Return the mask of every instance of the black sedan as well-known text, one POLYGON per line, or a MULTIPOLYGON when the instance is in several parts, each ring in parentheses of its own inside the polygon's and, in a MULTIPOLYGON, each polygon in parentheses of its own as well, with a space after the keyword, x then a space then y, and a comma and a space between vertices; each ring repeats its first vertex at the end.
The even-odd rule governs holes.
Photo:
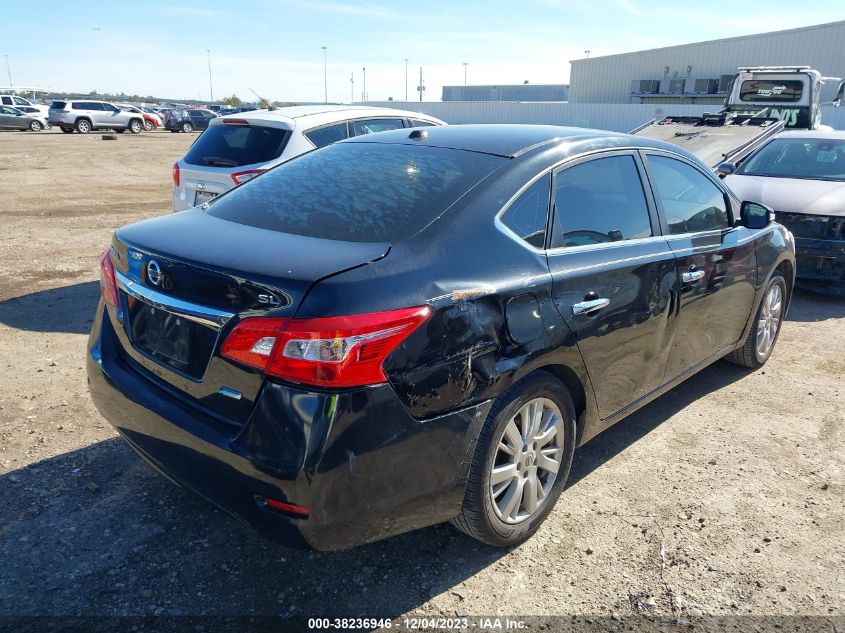
POLYGON ((165 114, 164 127, 172 132, 182 132, 187 133, 205 130, 208 126, 210 121, 219 115, 210 110, 204 109, 196 109, 184 110, 174 109, 165 114))
POLYGON ((356 137, 286 162, 199 208, 122 227, 101 257, 101 296, 88 346, 87 365, 93 402, 133 448, 166 475, 268 533, 331 551, 448 520, 485 543, 509 547, 531 536, 552 509, 566 482, 575 448, 719 358, 759 368, 772 353, 794 284, 794 243, 765 206, 740 202, 700 161, 673 145, 609 132, 545 126, 447 126, 356 137))

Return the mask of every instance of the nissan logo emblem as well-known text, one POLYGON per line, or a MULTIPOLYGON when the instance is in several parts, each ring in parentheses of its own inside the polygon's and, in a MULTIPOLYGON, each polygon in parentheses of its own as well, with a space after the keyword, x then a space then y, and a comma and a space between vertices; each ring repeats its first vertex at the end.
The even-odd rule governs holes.
POLYGON ((160 286, 162 282, 162 275, 160 265, 154 260, 150 260, 147 266, 147 278, 150 284, 154 286, 160 286))

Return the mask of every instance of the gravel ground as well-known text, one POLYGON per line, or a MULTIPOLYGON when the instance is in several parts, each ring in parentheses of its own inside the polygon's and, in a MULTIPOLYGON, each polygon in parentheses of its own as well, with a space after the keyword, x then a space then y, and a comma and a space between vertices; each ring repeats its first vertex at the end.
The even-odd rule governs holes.
POLYGON ((117 141, 53 132, 0 134, 0 364, 0 508, 0 615, 335 615, 380 617, 501 614, 675 618, 700 615, 843 616, 845 608, 845 501, 843 476, 845 400, 845 301, 807 293, 797 294, 772 359, 758 372, 718 362, 578 450, 568 490, 535 538, 510 552, 489 549, 442 525, 345 552, 330 554, 295 551, 272 543, 151 471, 117 436, 89 402, 83 366, 85 343, 98 293, 96 260, 117 225, 169 211, 170 166, 196 136, 158 132, 119 136, 117 141))

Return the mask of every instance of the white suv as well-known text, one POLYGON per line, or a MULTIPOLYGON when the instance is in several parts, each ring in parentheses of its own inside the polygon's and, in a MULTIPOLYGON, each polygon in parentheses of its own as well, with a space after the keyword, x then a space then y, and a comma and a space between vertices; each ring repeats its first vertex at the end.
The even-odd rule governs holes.
POLYGON ((424 114, 387 108, 378 108, 362 106, 295 106, 269 110, 259 110, 228 115, 212 119, 207 130, 202 133, 184 156, 173 165, 173 211, 182 211, 205 203, 269 168, 309 151, 354 136, 401 128, 446 125, 443 121, 424 114))
POLYGON ((120 132, 130 131, 136 135, 144 130, 143 113, 126 112, 110 102, 83 99, 54 100, 50 107, 48 120, 51 125, 59 126, 64 133, 71 133, 75 130, 81 134, 87 134, 93 130, 110 129, 120 132))
POLYGON ((29 100, 19 96, 11 94, 0 94, 0 105, 13 107, 21 110, 25 112, 33 112, 27 108, 33 108, 39 112, 46 119, 48 112, 48 108, 46 105, 36 104, 29 100))

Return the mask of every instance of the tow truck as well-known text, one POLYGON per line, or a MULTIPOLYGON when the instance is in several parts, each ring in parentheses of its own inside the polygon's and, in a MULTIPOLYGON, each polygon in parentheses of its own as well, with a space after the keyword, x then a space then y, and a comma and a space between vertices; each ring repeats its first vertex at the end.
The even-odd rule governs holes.
POLYGON ((720 111, 699 116, 668 116, 651 120, 632 130, 632 134, 675 143, 696 155, 718 172, 723 163, 727 172, 769 138, 785 129, 824 129, 821 120, 821 90, 824 83, 839 82, 839 88, 832 104, 838 106, 842 100, 845 87, 841 78, 827 77, 808 66, 768 67, 757 66, 739 68, 727 92, 724 108, 720 111))

